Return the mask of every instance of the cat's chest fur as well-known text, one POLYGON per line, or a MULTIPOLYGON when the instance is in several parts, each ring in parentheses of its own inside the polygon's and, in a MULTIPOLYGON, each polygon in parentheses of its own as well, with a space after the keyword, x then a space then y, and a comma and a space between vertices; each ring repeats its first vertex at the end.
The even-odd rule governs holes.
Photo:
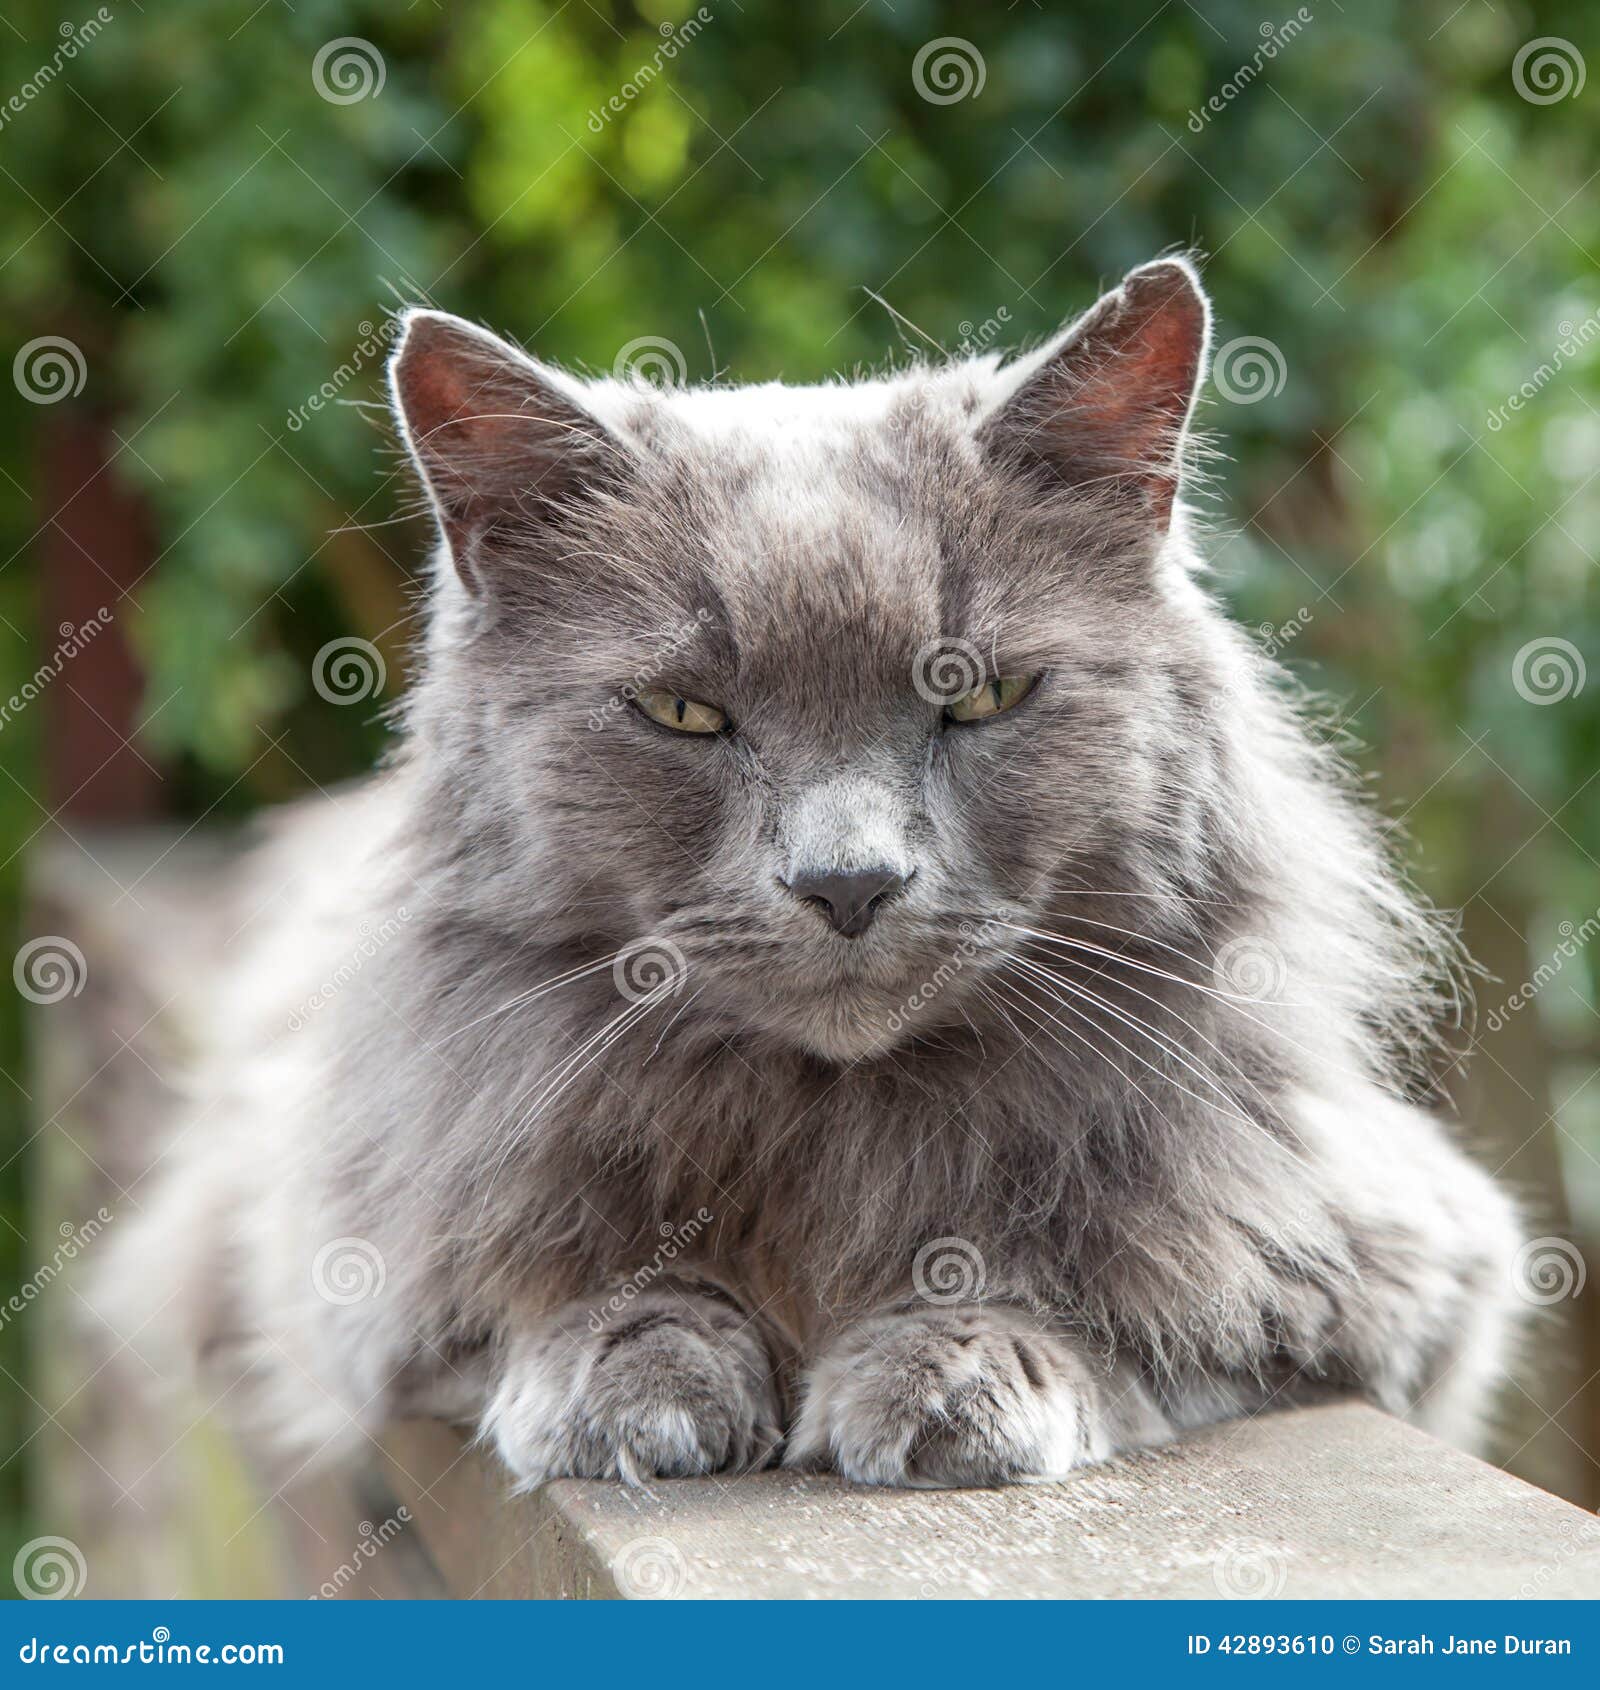
POLYGON ((832 1310, 944 1291, 941 1272, 974 1291, 1051 1300, 1119 1254, 1129 1226, 1180 1196, 1186 1175, 1182 1153, 1156 1160, 1118 1091, 1046 1047, 950 1030, 855 1063, 831 1064, 768 1044, 670 1025, 671 1011, 646 1019, 589 1060, 577 1035, 594 1017, 573 1005, 572 1031, 556 1013, 500 1027, 473 1050, 453 1048, 392 1066, 396 1108, 449 1129, 432 1134, 426 1157, 440 1217, 474 1216, 450 1238, 462 1286, 537 1277, 546 1300, 681 1270, 708 1273, 803 1339, 831 1322, 832 1310))

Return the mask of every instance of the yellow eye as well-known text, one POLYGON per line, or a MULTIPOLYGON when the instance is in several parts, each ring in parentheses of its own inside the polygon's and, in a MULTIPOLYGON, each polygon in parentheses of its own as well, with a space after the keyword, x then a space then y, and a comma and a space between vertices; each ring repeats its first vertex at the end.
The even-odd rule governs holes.
POLYGON ((1038 676, 1008 676, 990 680, 948 704, 945 711, 947 719, 961 723, 976 722, 1008 711, 1029 694, 1038 676))
POLYGON ((705 735, 719 733, 729 725, 726 713, 712 705, 678 696, 669 691, 651 690, 640 694, 637 699, 638 707, 653 720, 664 726, 683 733, 705 735))

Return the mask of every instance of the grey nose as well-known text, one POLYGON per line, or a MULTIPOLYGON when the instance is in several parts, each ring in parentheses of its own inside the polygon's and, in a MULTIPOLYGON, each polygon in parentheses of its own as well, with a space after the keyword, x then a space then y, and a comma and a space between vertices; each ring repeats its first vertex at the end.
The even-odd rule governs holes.
POLYGON ((910 876, 903 876, 887 866, 855 871, 833 871, 799 875, 786 885, 793 895, 818 909, 841 936, 857 938, 867 930, 881 906, 900 893, 909 882, 910 876))

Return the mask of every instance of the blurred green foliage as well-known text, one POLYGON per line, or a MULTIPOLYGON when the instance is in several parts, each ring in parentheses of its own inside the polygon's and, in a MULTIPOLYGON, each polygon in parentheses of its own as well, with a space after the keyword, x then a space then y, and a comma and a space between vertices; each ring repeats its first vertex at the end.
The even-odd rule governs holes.
MULTIPOLYGON (((402 662, 425 545, 386 434, 346 401, 376 401, 388 310, 418 298, 483 319, 555 360, 604 370, 638 336, 665 337, 696 377, 812 379, 898 356, 905 338, 950 347, 1000 322, 997 345, 1045 333, 1132 265, 1173 246, 1197 246, 1219 311, 1219 342, 1265 336, 1281 355, 1282 389, 1250 403, 1213 397, 1202 417, 1219 444, 1210 507, 1218 584, 1249 621, 1281 629, 1290 664, 1352 709, 1345 721, 1420 848, 1420 878, 1443 903, 1486 901, 1540 953, 1560 922, 1600 903, 1600 612, 1596 560, 1600 361, 1587 346, 1540 381, 1562 338, 1599 309, 1600 197, 1592 191, 1600 84, 1548 102, 1520 95, 1512 63, 1532 37, 1600 42, 1583 5, 1343 0, 1260 60, 1267 34, 1293 14, 1242 3, 977 8, 920 0, 707 6, 686 40, 689 0, 455 0, 449 7, 201 0, 160 8, 106 0, 111 22, 0 129, 0 285, 9 359, 30 336, 65 335, 84 351, 89 379, 81 397, 122 439, 114 470, 149 501, 160 555, 121 619, 142 655, 153 712, 143 735, 179 812, 225 814, 365 766, 382 741, 372 716, 323 704, 309 684, 312 653, 352 628, 402 662), (1559 703, 1530 704, 1513 683, 1519 651, 1553 635, 1577 648, 1591 679, 1559 703), (981 56, 982 87, 955 101, 923 98, 913 68, 925 42, 960 36, 981 56), (359 37, 374 92, 347 100, 318 92, 316 55, 341 37, 359 37), (1248 64, 1260 69, 1217 109, 1201 109, 1248 64), (1537 392, 1496 425, 1489 419, 1527 381, 1537 392)), ((49 643, 30 626, 42 509, 29 476, 57 410, 21 402, 5 408, 0 696, 11 692, 49 643)), ((23 0, 0 35, 0 98, 35 75, 79 12, 23 0)), ((1596 1062, 1593 961, 1586 956, 1542 1010, 1554 1061, 1596 1062)), ((28 719, 6 729, 0 814, 20 839, 38 825, 28 719)), ((3 1062, 18 1073, 17 1030, 7 1026, 3 1062)), ((16 859, 0 892, 16 910, 16 859)))

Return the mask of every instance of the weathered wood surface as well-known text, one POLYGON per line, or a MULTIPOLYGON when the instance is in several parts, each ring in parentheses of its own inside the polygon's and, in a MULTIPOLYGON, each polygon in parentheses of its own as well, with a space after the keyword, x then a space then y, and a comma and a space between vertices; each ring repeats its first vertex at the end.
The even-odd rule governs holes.
POLYGON ((1231 1424, 1052 1483, 1003 1490, 890 1492, 852 1488, 831 1477, 767 1473, 735 1480, 673 1481, 641 1492, 599 1482, 558 1482, 527 1498, 507 1498, 499 1475, 444 1428, 405 1428, 394 1437, 392 1476, 454 1597, 803 1598, 1197 1598, 1594 1597, 1600 1594, 1600 1520, 1360 1404, 1336 1403, 1231 1424))
MULTIPOLYGON (((136 1364, 80 1317, 68 1275, 35 1314, 40 1429, 32 1444, 40 1530, 69 1537, 84 1551, 89 1596, 278 1595, 516 1597, 1600 1597, 1600 1520, 1360 1405, 1336 1403, 1229 1425, 1050 1484, 986 1492, 880 1492, 786 1474, 664 1483, 645 1491, 566 1481, 518 1498, 491 1462, 443 1425, 398 1426, 363 1470, 270 1487, 200 1401, 150 1398, 136 1364)), ((220 854, 208 844, 142 833, 54 843, 40 858, 31 931, 71 937, 90 961, 84 990, 34 1014, 39 1132, 34 1238, 46 1242, 105 1206, 117 1215, 137 1204, 169 1096, 164 1078, 183 1039, 181 1004, 226 938, 208 891, 220 854)))

